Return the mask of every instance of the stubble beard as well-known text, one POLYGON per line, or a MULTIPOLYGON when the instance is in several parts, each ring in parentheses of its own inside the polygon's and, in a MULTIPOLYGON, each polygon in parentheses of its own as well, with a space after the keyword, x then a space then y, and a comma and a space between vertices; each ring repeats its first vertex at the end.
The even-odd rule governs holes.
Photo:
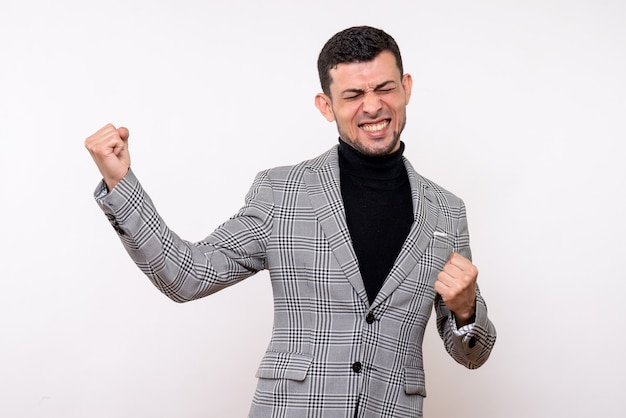
POLYGON ((351 138, 338 126, 339 135, 342 140, 349 145, 365 156, 374 157, 387 155, 391 154, 397 150, 397 147, 400 141, 400 136, 403 130, 406 123, 406 119, 401 125, 399 130, 393 132, 393 140, 389 144, 389 145, 381 149, 373 149, 369 147, 364 146, 364 144, 356 139, 351 138))

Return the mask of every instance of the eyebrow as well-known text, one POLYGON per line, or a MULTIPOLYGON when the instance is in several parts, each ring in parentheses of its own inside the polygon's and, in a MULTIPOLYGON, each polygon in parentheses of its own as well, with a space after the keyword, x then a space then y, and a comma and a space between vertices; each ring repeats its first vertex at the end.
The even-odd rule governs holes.
MULTIPOLYGON (((341 95, 350 94, 361 94, 365 92, 365 90, 361 89, 352 88, 342 91, 341 95)), ((374 90, 378 90, 390 84, 396 82, 393 80, 390 80, 382 82, 374 87, 374 90)))

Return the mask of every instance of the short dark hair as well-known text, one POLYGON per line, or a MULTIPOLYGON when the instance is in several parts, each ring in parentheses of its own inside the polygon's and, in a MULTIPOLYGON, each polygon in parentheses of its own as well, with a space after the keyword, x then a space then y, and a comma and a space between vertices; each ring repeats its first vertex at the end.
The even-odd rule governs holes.
POLYGON ((343 63, 366 62, 371 61, 383 51, 389 51, 395 56, 396 64, 402 76, 403 74, 403 68, 401 56, 398 45, 392 37, 382 30, 368 26, 355 26, 339 32, 329 39, 320 52, 317 63, 319 76, 322 89, 325 94, 330 95, 330 85, 332 81, 330 74, 330 70, 343 63))

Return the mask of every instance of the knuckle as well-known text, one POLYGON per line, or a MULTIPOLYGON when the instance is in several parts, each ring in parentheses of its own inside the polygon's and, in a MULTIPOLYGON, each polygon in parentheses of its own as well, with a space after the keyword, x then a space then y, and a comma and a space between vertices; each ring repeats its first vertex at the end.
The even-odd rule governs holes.
POLYGON ((474 280, 474 276, 470 273, 463 275, 463 281, 466 286, 468 286, 472 284, 474 280))

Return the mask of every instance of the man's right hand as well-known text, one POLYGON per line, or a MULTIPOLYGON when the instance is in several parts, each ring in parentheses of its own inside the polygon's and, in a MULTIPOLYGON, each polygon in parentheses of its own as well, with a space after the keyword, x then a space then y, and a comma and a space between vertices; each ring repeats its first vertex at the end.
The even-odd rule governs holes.
POLYGON ((109 190, 112 190, 124 177, 127 173, 130 166, 130 156, 128 150, 128 143, 129 133, 128 129, 124 127, 116 128, 111 124, 107 124, 85 140, 85 146, 88 150, 102 175, 105 182, 109 190))

